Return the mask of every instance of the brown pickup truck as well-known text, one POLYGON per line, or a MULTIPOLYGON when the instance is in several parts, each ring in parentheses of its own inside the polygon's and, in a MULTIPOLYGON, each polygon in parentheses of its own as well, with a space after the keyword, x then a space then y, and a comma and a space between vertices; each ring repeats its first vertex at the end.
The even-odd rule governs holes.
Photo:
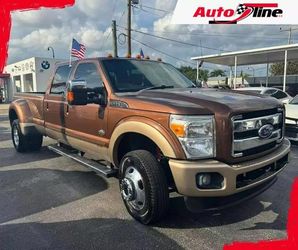
POLYGON ((169 193, 174 191, 190 199, 232 197, 240 194, 247 195, 248 190, 258 190, 275 179, 276 175, 284 169, 288 161, 290 143, 284 136, 284 106, 273 98, 233 91, 197 88, 193 83, 172 66, 160 61, 119 58, 96 58, 74 62, 71 67, 67 64, 59 64, 45 93, 25 93, 16 95, 10 106, 9 115, 12 131, 12 139, 17 152, 23 152, 40 149, 44 135, 54 139, 59 143, 49 148, 60 154, 67 156, 93 169, 106 177, 118 177, 121 195, 128 211, 134 218, 145 224, 155 222, 165 214, 169 205, 169 193))

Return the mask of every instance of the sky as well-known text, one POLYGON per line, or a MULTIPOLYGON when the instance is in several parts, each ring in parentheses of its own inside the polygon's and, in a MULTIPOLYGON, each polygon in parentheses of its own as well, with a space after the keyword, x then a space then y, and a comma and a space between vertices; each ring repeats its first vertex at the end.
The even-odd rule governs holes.
MULTIPOLYGON (((45 9, 22 12, 16 12, 12 14, 12 27, 8 63, 12 63, 35 56, 40 57, 51 57, 51 53, 47 49, 50 45, 55 49, 56 58, 63 59, 69 58, 69 52, 70 42, 73 37, 87 47, 87 57, 107 56, 112 51, 111 23, 114 18, 119 26, 117 32, 119 36, 119 56, 125 56, 127 48, 125 36, 120 34, 126 32, 124 28, 127 24, 127 0, 76 0, 75 6, 64 9, 45 9)), ((139 31, 196 45, 196 46, 187 45, 161 39, 132 31, 133 40, 133 55, 139 54, 140 50, 152 58, 160 58, 176 66, 193 65, 190 58, 194 56, 216 54, 219 50, 231 51, 264 47, 287 44, 288 40, 288 32, 281 32, 279 28, 288 29, 284 26, 261 25, 171 25, 171 18, 172 14, 178 0, 140 0, 138 5, 133 9, 132 22, 133 29, 139 31), (180 59, 175 59, 161 53, 162 52, 180 59)), ((255 75, 264 75, 265 69, 264 65, 254 66, 255 75)), ((240 69, 252 75, 253 70, 246 66, 240 69)), ((298 38, 298 30, 293 36, 294 43, 298 38)), ((204 66, 209 69, 215 67, 208 65, 204 66)))

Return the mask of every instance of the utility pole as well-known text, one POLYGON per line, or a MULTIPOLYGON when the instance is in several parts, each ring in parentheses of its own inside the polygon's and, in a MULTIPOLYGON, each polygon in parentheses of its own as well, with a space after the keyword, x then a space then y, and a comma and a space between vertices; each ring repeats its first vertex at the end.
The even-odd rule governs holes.
POLYGON ((127 53, 129 57, 130 56, 132 55, 131 38, 131 11, 132 6, 131 1, 133 0, 127 0, 128 9, 127 24, 127 31, 128 45, 128 49, 127 53))
POLYGON ((114 57, 117 58, 118 56, 117 40, 117 33, 116 22, 114 19, 112 22, 113 39, 113 45, 114 57))

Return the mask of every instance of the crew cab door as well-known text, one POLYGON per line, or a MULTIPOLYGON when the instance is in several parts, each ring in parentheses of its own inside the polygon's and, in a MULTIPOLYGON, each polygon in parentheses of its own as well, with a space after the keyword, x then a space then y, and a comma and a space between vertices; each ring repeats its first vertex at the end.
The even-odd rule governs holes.
MULTIPOLYGON (((108 144, 108 138, 106 138, 107 124, 107 108, 97 104, 91 103, 84 106, 72 106, 67 104, 65 115, 65 125, 67 137, 70 145, 75 148, 79 149, 84 152, 88 151, 92 151, 98 154, 102 148, 107 148, 108 144)), ((71 80, 79 80, 86 81, 88 89, 95 92, 100 88, 104 88, 102 77, 102 73, 100 70, 99 62, 96 60, 87 60, 89 61, 84 61, 77 64, 70 79, 71 80)))
POLYGON ((60 141, 65 141, 65 105, 66 101, 65 97, 67 80, 68 80, 71 71, 71 67, 67 64, 61 65, 57 67, 56 71, 50 86, 45 95, 44 102, 44 114, 46 133, 51 137, 60 141))

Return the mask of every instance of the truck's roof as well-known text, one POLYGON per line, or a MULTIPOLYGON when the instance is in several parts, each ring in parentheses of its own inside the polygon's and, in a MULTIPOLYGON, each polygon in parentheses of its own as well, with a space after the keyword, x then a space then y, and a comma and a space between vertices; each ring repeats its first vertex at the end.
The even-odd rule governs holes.
MULTIPOLYGON (((84 58, 86 59, 72 61, 72 65, 73 65, 79 62, 93 60, 97 60, 101 61, 108 60, 126 60, 143 61, 147 61, 161 63, 166 63, 159 59, 155 60, 149 59, 133 58, 135 57, 130 58, 126 57, 95 57, 93 58, 84 58)), ((69 64, 69 61, 64 61, 66 62, 62 62, 55 64, 58 66, 62 65, 69 64)))

